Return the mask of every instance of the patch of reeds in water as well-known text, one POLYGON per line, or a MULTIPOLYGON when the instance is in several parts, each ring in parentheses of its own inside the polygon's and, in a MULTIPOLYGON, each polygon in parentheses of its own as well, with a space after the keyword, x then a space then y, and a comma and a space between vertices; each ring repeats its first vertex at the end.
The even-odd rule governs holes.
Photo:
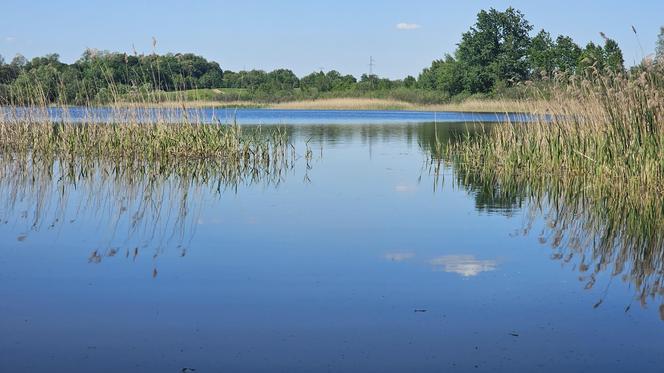
MULTIPOLYGON (((155 108, 154 104, 160 102, 160 92, 136 88, 131 95, 126 95, 112 77, 104 74, 104 78, 91 82, 103 86, 107 99, 102 103, 91 99, 83 100, 84 105, 72 108, 56 98, 66 96, 63 92, 53 97, 53 92, 67 89, 64 82, 53 82, 56 88, 45 86, 43 82, 36 80, 31 84, 14 87, 6 100, 0 101, 0 151, 6 154, 30 153, 36 156, 102 157, 108 159, 140 159, 154 161, 168 158, 187 159, 215 159, 233 163, 263 163, 272 161, 288 150, 287 136, 278 129, 245 132, 230 118, 206 118, 201 109, 192 107, 186 100, 171 102, 171 106, 155 108)), ((86 91, 82 87, 76 96, 86 97, 86 91)), ((172 97, 181 97, 176 90, 172 97)))
POLYGON ((154 161, 167 158, 190 159, 222 159, 227 162, 248 162, 252 163, 267 162, 288 150, 287 137, 277 129, 244 133, 239 125, 224 123, 218 120, 213 123, 205 123, 198 118, 191 118, 188 110, 161 110, 146 112, 141 109, 106 109, 102 115, 90 109, 90 114, 81 114, 76 118, 67 118, 70 109, 62 108, 55 114, 52 108, 14 108, 5 110, 4 118, 0 118, 0 150, 4 153, 30 153, 41 156, 97 157, 117 159, 141 159, 154 161))
POLYGON ((124 255, 134 257, 148 249, 155 260, 163 250, 177 248, 184 256, 196 230, 198 213, 205 204, 199 199, 247 184, 259 183, 274 185, 279 184, 300 157, 306 158, 308 168, 311 151, 308 147, 302 156, 297 154, 288 134, 278 127, 245 129, 227 118, 209 120, 200 110, 190 108, 183 102, 179 106, 155 109, 150 107, 150 92, 127 105, 118 94, 105 107, 97 107, 92 103, 81 108, 50 103, 37 85, 0 109, 0 223, 20 229, 17 241, 25 241, 40 230, 57 229, 83 218, 97 223, 100 239, 91 247, 90 262, 99 263, 104 258, 124 255))
MULTIPOLYGON (((660 69, 650 68, 635 76, 598 76, 588 79, 573 78, 560 83, 553 91, 546 106, 533 106, 530 111, 542 115, 531 123, 505 123, 483 133, 468 134, 460 141, 441 143, 431 151, 434 170, 438 172, 445 167, 452 167, 456 175, 455 182, 466 189, 485 192, 497 201, 517 203, 530 206, 532 221, 544 216, 547 226, 540 234, 539 241, 548 244, 553 248, 552 258, 566 262, 574 262, 587 288, 592 288, 600 272, 608 271, 635 285, 638 300, 644 305, 648 298, 664 296, 664 102, 662 98, 663 76, 660 69)), ((530 222, 523 232, 529 232, 530 222)), ((664 320, 664 305, 660 308, 664 320)), ((594 306, 601 305, 602 298, 594 306)))
POLYGON ((445 149, 447 158, 468 168, 480 169, 487 168, 496 172, 509 171, 560 176, 575 174, 585 175, 595 182, 605 181, 623 186, 627 185, 648 193, 664 191, 664 117, 664 75, 657 70, 643 72, 637 77, 626 77, 622 75, 598 76, 593 79, 572 78, 558 84, 547 103, 532 106, 528 111, 535 114, 535 120, 525 124, 509 123, 497 127, 486 136, 478 136, 468 141, 459 142, 445 149))

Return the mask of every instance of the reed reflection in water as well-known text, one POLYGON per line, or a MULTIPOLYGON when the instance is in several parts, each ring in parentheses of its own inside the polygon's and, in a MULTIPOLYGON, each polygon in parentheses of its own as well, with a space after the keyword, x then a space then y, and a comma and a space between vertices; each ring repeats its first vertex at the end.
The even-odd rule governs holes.
MULTIPOLYGON (((239 186, 255 185, 278 186, 294 168, 299 158, 304 158, 307 172, 311 167, 312 152, 308 147, 301 156, 292 148, 274 148, 269 162, 228 162, 224 159, 196 159, 152 161, 105 159, 101 158, 39 157, 28 154, 6 154, 0 157, 0 223, 18 232, 17 241, 22 242, 30 240, 32 235, 44 231, 55 231, 54 239, 64 225, 76 225, 79 221, 94 222, 97 237, 88 257, 90 263, 100 263, 107 257, 124 256, 133 260, 147 250, 155 261, 165 250, 175 250, 181 256, 185 256, 196 231, 201 209, 209 198, 221 198, 224 193, 236 193, 239 186)), ((159 272, 154 268, 153 277, 159 272)))
MULTIPOLYGON (((458 160, 445 157, 443 140, 429 139, 426 144, 435 144, 429 149, 430 159, 429 171, 436 176, 436 183, 445 182, 445 175, 450 176, 455 187, 466 191, 474 198, 477 210, 485 213, 511 216, 514 212, 522 209, 527 212, 523 228, 511 234, 527 236, 536 234, 539 243, 551 249, 550 258, 578 272, 578 279, 587 290, 600 286, 605 287, 593 307, 600 307, 609 293, 612 279, 617 278, 634 287, 634 300, 644 307, 650 302, 659 303, 660 318, 664 321, 664 305, 662 301, 664 294, 664 196, 653 191, 645 193, 628 180, 622 185, 616 185, 589 178, 583 175, 567 175, 563 177, 520 172, 499 171, 488 167, 482 169, 470 168, 458 160), (610 279, 607 284, 598 284, 601 274, 608 274, 610 279)), ((625 304, 625 313, 631 309, 632 303, 625 304)))

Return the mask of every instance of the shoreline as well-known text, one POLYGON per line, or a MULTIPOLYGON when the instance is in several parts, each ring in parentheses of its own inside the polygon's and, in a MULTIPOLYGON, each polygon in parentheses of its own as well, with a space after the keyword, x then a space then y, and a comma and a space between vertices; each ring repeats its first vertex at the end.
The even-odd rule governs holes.
POLYGON ((290 110, 364 111, 371 110, 381 111, 446 112, 489 113, 531 112, 533 108, 542 108, 548 106, 545 101, 490 99, 485 100, 471 99, 457 103, 435 104, 419 104, 403 101, 387 99, 367 98, 332 98, 326 99, 305 100, 276 103, 264 103, 248 101, 231 101, 227 102, 217 101, 168 101, 155 103, 143 102, 119 102, 108 105, 99 105, 111 107, 176 109, 176 108, 199 109, 211 108, 228 109, 257 109, 290 110))

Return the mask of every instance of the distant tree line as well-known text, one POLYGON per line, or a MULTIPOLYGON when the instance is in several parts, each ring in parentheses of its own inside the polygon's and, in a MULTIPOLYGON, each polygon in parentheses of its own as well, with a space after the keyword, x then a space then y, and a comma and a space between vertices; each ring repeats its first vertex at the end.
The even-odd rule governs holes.
POLYGON ((86 50, 78 60, 71 64, 60 62, 58 54, 51 54, 29 60, 19 54, 7 64, 0 55, 0 99, 6 102, 28 96, 35 96, 47 102, 82 104, 93 102, 107 102, 114 98, 159 91, 167 92, 209 88, 235 88, 247 90, 251 97, 272 97, 277 93, 285 95, 296 90, 312 95, 328 92, 366 91, 387 90, 404 86, 414 87, 416 78, 410 77, 405 81, 384 79, 374 75, 362 75, 359 80, 351 75, 343 75, 337 71, 315 72, 300 78, 289 69, 279 69, 269 72, 260 70, 238 71, 222 70, 219 64, 193 54, 137 55, 104 51, 86 50))
MULTIPOLYGON (((231 88, 245 90, 247 99, 281 100, 329 95, 362 95, 380 92, 398 92, 401 99, 414 100, 443 101, 452 97, 476 94, 488 94, 510 88, 527 81, 545 81, 559 74, 600 74, 607 71, 620 72, 625 70, 622 52, 615 41, 602 34, 605 43, 601 46, 591 42, 582 48, 567 36, 553 37, 543 29, 531 37, 533 27, 521 12, 511 7, 502 12, 492 9, 479 11, 475 25, 463 34, 455 52, 435 61, 416 78, 411 76, 396 81, 365 74, 358 79, 351 75, 344 75, 336 71, 315 72, 300 78, 289 69, 279 69, 269 72, 258 70, 236 72, 222 69, 218 63, 193 54, 142 55, 90 50, 85 51, 80 59, 71 64, 62 63, 56 53, 28 60, 19 54, 7 63, 0 55, 0 101, 9 102, 18 97, 36 96, 48 102, 79 104, 108 101, 136 94, 181 91, 197 88, 231 88)), ((664 56, 664 28, 658 42, 657 57, 664 56)))

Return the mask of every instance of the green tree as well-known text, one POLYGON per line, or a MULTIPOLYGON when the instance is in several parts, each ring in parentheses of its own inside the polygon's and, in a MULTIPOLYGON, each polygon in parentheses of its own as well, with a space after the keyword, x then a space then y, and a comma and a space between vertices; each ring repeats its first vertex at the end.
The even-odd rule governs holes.
POLYGON ((624 72, 624 63, 622 51, 614 40, 609 38, 602 34, 605 40, 604 48, 591 42, 587 44, 586 48, 581 52, 578 64, 578 68, 581 72, 590 73, 588 72, 603 73, 607 70, 614 72, 624 72))
POLYGON ((508 86, 527 79, 529 74, 529 64, 526 58, 530 44, 529 33, 533 28, 521 12, 509 6, 503 13, 492 8, 488 12, 483 10, 478 14, 476 23, 468 32, 464 33, 456 53, 456 60, 462 65, 465 72, 464 85, 466 90, 472 93, 477 92, 489 92, 498 81, 508 86))
POLYGON ((660 32, 659 34, 656 42, 655 55, 656 62, 660 63, 664 63, 664 26, 660 27, 660 32))
POLYGON ((557 51, 556 46, 549 33, 542 29, 531 41, 528 52, 528 60, 535 76, 545 76, 550 77, 556 67, 556 60, 555 55, 557 51))
POLYGON ((581 48, 569 37, 560 35, 557 38, 555 42, 554 52, 555 66, 557 70, 568 73, 575 73, 578 62, 582 52, 581 48))
POLYGON ((335 70, 331 70, 326 74, 326 78, 329 82, 331 86, 331 91, 342 91, 351 90, 357 82, 357 80, 354 76, 350 75, 343 75, 335 70))
POLYGON ((461 93, 466 89, 465 82, 465 76, 467 68, 456 61, 452 56, 448 54, 443 59, 433 61, 431 67, 424 69, 418 78, 418 87, 426 89, 441 91, 451 96, 461 93))
POLYGON ((592 42, 589 42, 583 50, 579 57, 578 66, 579 71, 587 73, 593 69, 596 71, 601 71, 605 68, 604 53, 603 48, 599 46, 592 42))
POLYGON ((616 41, 612 39, 606 38, 605 41, 604 50, 603 48, 606 69, 607 68, 614 72, 624 72, 624 60, 622 52, 618 45, 616 41))
POLYGON ((12 60, 10 64, 20 69, 25 67, 26 66, 28 62, 26 58, 22 55, 20 54, 16 54, 14 58, 12 60))
POLYGON ((297 76, 290 70, 286 69, 277 69, 267 74, 267 80, 266 84, 263 88, 263 90, 272 92, 277 91, 291 90, 299 86, 299 80, 297 76))
POLYGON ((403 81, 404 86, 408 88, 414 88, 417 82, 417 80, 412 76, 408 75, 403 81))
POLYGON ((6 64, 4 59, 0 54, 0 84, 9 84, 15 80, 19 73, 19 69, 15 66, 11 64, 6 64))

